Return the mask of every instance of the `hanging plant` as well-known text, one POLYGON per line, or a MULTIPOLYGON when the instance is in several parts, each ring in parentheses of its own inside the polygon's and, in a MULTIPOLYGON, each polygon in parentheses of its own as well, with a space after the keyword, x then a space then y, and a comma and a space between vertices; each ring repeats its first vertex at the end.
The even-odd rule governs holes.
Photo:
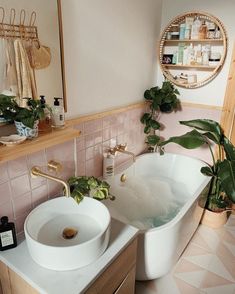
POLYGON ((161 88, 157 86, 149 89, 145 91, 144 96, 149 105, 149 111, 143 114, 144 115, 140 118, 141 123, 145 125, 144 132, 147 136, 146 138, 146 142, 150 148, 155 148, 159 146, 160 140, 160 136, 156 135, 154 131, 161 129, 162 125, 158 122, 160 112, 169 113, 180 108, 180 100, 176 97, 180 94, 179 92, 170 81, 164 81, 161 88))

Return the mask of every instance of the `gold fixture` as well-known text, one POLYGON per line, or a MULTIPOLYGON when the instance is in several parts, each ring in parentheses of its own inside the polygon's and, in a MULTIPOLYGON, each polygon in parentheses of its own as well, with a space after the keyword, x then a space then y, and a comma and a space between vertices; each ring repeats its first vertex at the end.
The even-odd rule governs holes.
POLYGON ((124 183, 125 182, 127 178, 126 174, 122 174, 120 178, 120 181, 124 183))
MULTIPOLYGON (((31 176, 40 176, 45 178, 48 179, 55 181, 62 184, 64 186, 65 190, 65 195, 66 197, 70 197, 70 188, 67 182, 59 178, 46 173, 40 170, 41 169, 37 166, 33 166, 31 169, 31 176)), ((49 161, 48 164, 48 169, 50 169, 52 168, 51 163, 51 161, 49 161)), ((56 165, 58 169, 58 165, 59 166, 61 167, 60 163, 54 162, 53 160, 54 165, 56 165)), ((52 169, 55 170, 55 168, 52 169)))
POLYGON ((133 159, 133 162, 135 162, 136 158, 134 153, 126 150, 127 146, 127 144, 119 144, 117 145, 113 148, 111 148, 107 151, 110 153, 115 156, 117 152, 123 153, 126 154, 131 155, 133 159))
POLYGON ((53 160, 50 160, 47 165, 49 171, 60 172, 62 170, 62 166, 61 163, 57 162, 53 160))

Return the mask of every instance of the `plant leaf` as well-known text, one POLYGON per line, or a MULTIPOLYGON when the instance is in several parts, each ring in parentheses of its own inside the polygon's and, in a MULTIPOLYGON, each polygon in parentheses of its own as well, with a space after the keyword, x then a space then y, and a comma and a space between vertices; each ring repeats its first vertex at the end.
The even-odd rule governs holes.
POLYGON ((197 120, 184 121, 180 121, 180 124, 182 124, 202 131, 209 132, 213 134, 214 138, 216 138, 216 143, 219 145, 223 137, 223 132, 218 122, 212 120, 206 119, 195 119, 197 120))
POLYGON ((149 113, 144 113, 140 120, 141 122, 141 123, 145 124, 147 121, 151 119, 151 114, 149 113))
POLYGON ((235 160, 235 148, 231 142, 229 141, 227 137, 224 137, 223 144, 224 150, 226 154, 226 158, 231 161, 231 160, 235 160))
POLYGON ((160 137, 156 135, 150 135, 148 136, 147 137, 147 143, 152 146, 154 146, 159 143, 160 139, 160 137))
POLYGON ((218 176, 221 182, 221 186, 223 190, 226 194, 231 200, 231 201, 235 203, 235 161, 230 161, 226 159, 218 164, 218 176))
POLYGON ((208 166, 203 167, 201 169, 201 173, 207 176, 212 176, 210 177, 214 176, 214 173, 212 168, 208 166))
POLYGON ((168 140, 161 142, 161 144, 159 145, 163 146, 169 143, 175 143, 187 149, 194 149, 199 147, 206 143, 205 139, 202 135, 202 134, 195 130, 192 130, 192 131, 185 134, 181 136, 170 137, 168 140))
POLYGON ((150 123, 150 127, 154 129, 155 130, 156 130, 160 129, 161 125, 159 122, 153 119, 151 119, 149 123, 150 123))

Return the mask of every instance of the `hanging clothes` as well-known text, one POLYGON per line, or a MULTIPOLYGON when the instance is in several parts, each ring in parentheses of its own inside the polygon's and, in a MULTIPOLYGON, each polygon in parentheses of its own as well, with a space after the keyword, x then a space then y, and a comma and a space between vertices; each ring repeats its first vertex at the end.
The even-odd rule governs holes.
POLYGON ((6 60, 6 64, 5 83, 5 90, 7 90, 11 92, 13 97, 14 96, 19 97, 18 85, 17 78, 16 68, 15 59, 15 54, 12 40, 6 39, 8 40, 5 40, 6 60))
POLYGON ((37 93, 36 83, 33 70, 30 65, 28 57, 25 48, 21 39, 15 39, 14 42, 15 59, 17 78, 19 95, 20 99, 20 106, 25 107, 27 107, 27 101, 24 99, 21 98, 30 98, 37 99, 38 96, 37 93))

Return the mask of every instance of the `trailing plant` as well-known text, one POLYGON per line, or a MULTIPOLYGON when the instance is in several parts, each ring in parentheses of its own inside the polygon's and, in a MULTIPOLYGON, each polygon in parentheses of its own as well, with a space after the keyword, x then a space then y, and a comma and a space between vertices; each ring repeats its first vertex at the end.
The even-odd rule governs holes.
POLYGON ((225 209, 231 202, 235 203, 235 147, 224 134, 220 124, 215 121, 206 119, 195 119, 197 120, 184 121, 180 121, 180 124, 188 126, 193 128, 193 130, 183 135, 172 137, 165 141, 160 143, 162 147, 169 143, 175 143, 187 149, 194 149, 204 145, 208 146, 212 157, 212 164, 207 163, 207 166, 201 168, 201 171, 204 175, 212 177, 208 197, 206 206, 209 210, 218 211, 225 209), (215 158, 212 148, 212 142, 218 146, 218 158, 215 158))
POLYGON ((44 105, 50 112, 50 108, 49 106, 44 104, 43 106, 40 101, 41 100, 36 100, 29 98, 24 98, 22 99, 27 99, 27 108, 21 107, 18 104, 14 96, 8 96, 1 94, 0 95, 0 112, 2 117, 6 120, 10 122, 17 121, 21 122, 26 126, 30 128, 33 128, 35 121, 44 118, 44 105))
POLYGON ((110 189, 110 185, 105 181, 100 180, 92 176, 83 176, 79 177, 71 177, 68 179, 68 183, 70 187, 71 197, 73 197, 76 202, 79 203, 84 197, 85 196, 89 196, 93 198, 98 200, 102 200, 107 199, 114 200, 115 198, 114 196, 110 194, 109 189, 110 189))
POLYGON ((145 91, 144 96, 145 100, 149 103, 149 111, 143 114, 144 115, 140 118, 141 123, 145 125, 144 132, 147 136, 146 139, 146 143, 150 146, 154 147, 159 144, 160 140, 159 136, 155 134, 155 131, 160 129, 161 125, 158 120, 160 112, 170 113, 171 112, 178 109, 180 105, 180 101, 177 97, 179 94, 179 92, 170 81, 164 81, 161 88, 157 86, 149 89, 145 91))

